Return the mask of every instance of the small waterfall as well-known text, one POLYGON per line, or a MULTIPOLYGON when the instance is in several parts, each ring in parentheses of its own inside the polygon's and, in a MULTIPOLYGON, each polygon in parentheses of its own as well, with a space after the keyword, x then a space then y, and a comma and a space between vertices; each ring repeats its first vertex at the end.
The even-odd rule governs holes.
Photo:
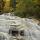
POLYGON ((27 21, 26 24, 27 27, 24 32, 25 36, 25 40, 40 40, 40 26, 34 23, 30 22, 27 21))
MULTIPOLYGON (((8 13, 1 15, 0 16, 0 32, 1 36, 0 34, 0 40, 14 40, 14 37, 8 34, 9 30, 11 27, 15 27, 19 29, 20 30, 24 30, 24 37, 20 36, 17 37, 19 38, 22 38, 20 37, 25 38, 22 40, 40 40, 40 26, 37 25, 37 23, 33 23, 35 22, 31 19, 26 18, 25 20, 25 18, 21 18, 16 16, 10 16, 10 13, 6 14, 8 13)), ((16 40, 16 39, 15 38, 15 40, 16 40)), ((20 40, 21 40, 22 39, 20 39, 20 40)))

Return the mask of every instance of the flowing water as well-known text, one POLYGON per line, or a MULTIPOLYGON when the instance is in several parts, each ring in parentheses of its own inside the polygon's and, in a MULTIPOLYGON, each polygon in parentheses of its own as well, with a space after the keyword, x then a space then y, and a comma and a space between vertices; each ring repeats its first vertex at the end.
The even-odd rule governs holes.
POLYGON ((10 14, 9 15, 5 15, 3 14, 3 15, 0 15, 0 40, 40 40, 40 26, 37 25, 37 23, 34 23, 34 21, 32 19, 28 19, 28 18, 21 18, 16 16, 10 16, 10 14), (14 37, 8 34, 10 27, 15 27, 18 28, 19 30, 24 30, 24 36, 20 36, 20 35, 16 37, 16 39, 15 39, 15 37, 14 37), (12 24, 13 26, 11 26, 12 24), (17 25, 15 26, 15 25, 17 25), (17 39, 18 38, 18 39, 17 39))

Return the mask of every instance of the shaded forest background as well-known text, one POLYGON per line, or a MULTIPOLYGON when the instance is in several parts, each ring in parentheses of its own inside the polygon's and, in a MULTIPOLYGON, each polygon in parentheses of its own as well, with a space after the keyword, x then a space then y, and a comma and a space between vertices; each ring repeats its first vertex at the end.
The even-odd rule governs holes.
POLYGON ((3 2, 1 2, 2 7, 0 7, 0 10, 2 10, 2 12, 8 12, 6 13, 10 12, 14 12, 14 15, 24 18, 23 17, 25 18, 27 17, 31 17, 35 18, 40 19, 40 0, 15 0, 15 3, 14 0, 3 0, 3 2))

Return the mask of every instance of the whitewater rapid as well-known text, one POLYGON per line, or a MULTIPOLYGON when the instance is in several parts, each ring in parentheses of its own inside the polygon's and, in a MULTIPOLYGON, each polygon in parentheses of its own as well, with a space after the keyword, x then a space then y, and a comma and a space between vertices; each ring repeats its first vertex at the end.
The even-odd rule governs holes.
MULTIPOLYGON (((19 30, 24 30, 24 38, 23 36, 24 40, 40 40, 40 26, 38 25, 36 24, 38 23, 34 23, 32 19, 27 19, 29 18, 24 19, 26 18, 22 18, 15 16, 6 15, 2 14, 4 15, 0 15, 0 38, 1 36, 0 40, 3 40, 2 38, 5 37, 4 38, 4 40, 13 40, 14 40, 12 35, 11 37, 8 33, 11 26, 9 25, 16 25, 19 30), (2 36, 3 36, 3 37, 2 37, 2 36)), ((19 39, 21 37, 20 35, 19 39)), ((16 39, 15 38, 15 40, 16 40, 16 39)))

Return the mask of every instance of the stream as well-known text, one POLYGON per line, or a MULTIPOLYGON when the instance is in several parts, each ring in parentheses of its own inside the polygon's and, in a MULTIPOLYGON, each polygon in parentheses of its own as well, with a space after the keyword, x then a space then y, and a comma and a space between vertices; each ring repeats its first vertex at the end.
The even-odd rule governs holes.
POLYGON ((7 15, 3 14, 4 15, 0 15, 0 40, 40 40, 40 27, 36 22, 35 24, 34 20, 26 18, 22 18, 15 16, 10 16, 10 14, 7 15), (13 28, 11 27, 16 27, 18 30, 24 30, 24 36, 21 36, 19 35, 16 37, 13 36, 8 34, 10 28, 13 28), (15 26, 15 25, 16 25, 17 26, 15 26))

